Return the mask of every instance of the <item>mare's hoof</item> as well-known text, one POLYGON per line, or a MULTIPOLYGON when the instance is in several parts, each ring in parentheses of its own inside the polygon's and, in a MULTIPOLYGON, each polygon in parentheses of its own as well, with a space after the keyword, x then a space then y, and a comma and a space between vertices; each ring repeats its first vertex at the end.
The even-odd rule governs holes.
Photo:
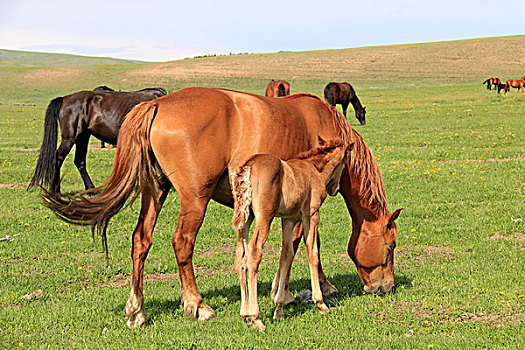
POLYGON ((253 318, 249 316, 242 316, 244 321, 246 325, 249 325, 253 328, 262 332, 265 330, 265 327, 261 320, 258 318, 253 318))
POLYGON ((202 302, 199 304, 194 303, 190 303, 183 301, 184 308, 184 312, 188 317, 199 320, 204 321, 210 320, 215 318, 215 314, 212 308, 202 302))

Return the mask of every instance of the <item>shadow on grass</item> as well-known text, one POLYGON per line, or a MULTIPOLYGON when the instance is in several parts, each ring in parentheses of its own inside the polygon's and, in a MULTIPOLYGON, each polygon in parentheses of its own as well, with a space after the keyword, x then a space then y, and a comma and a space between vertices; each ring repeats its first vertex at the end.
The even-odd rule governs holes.
MULTIPOLYGON (((330 282, 336 286, 340 292, 338 295, 331 297, 325 297, 324 300, 328 307, 336 307, 347 299, 361 296, 365 294, 361 281, 357 273, 335 274, 329 277, 330 282)), ((207 291, 202 295, 205 303, 217 311, 223 310, 233 304, 240 303, 240 288, 237 283, 227 287, 214 289, 207 291), (222 300, 219 305, 217 300, 222 300)), ((167 314, 174 314, 182 311, 181 301, 180 297, 172 299, 162 299, 146 295, 144 305, 148 319, 147 325, 153 323, 161 316, 167 314)), ((299 316, 316 308, 313 304, 300 303, 296 296, 297 304, 289 306, 285 308, 285 318, 299 316)), ((271 282, 267 281, 258 281, 258 293, 260 305, 268 303, 271 290, 271 282)), ((311 289, 311 283, 309 278, 303 278, 290 281, 290 291, 295 295, 300 291, 307 289, 311 289)), ((406 276, 397 274, 396 277, 396 287, 403 286, 406 288, 412 288, 412 280, 406 276)), ((272 320, 273 312, 273 308, 261 307, 261 317, 267 322, 277 322, 272 320)), ((116 306, 114 311, 120 313, 124 310, 125 302, 116 306)))

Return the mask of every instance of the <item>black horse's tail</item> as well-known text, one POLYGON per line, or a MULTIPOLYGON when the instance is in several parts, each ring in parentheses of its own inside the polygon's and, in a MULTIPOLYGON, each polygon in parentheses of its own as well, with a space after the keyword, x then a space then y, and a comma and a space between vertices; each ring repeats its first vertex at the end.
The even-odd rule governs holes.
POLYGON ((41 186, 46 185, 49 189, 51 186, 55 175, 57 158, 56 154, 58 135, 58 120, 60 111, 63 101, 63 97, 59 97, 52 100, 49 104, 45 115, 44 132, 43 140, 35 172, 32 179, 27 189, 41 185, 41 186))
POLYGON ((283 83, 280 83, 278 87, 278 97, 282 97, 286 96, 286 92, 285 87, 283 83))
POLYGON ((486 84, 490 81, 489 80, 490 79, 485 80, 482 84, 486 84))
POLYGON ((334 100, 333 93, 331 88, 327 86, 324 90, 324 98, 329 105, 331 106, 335 106, 334 100))

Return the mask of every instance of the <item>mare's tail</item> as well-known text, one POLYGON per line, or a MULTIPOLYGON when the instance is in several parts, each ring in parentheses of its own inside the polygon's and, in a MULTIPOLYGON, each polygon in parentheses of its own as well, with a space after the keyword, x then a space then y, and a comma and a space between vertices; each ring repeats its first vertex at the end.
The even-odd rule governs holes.
POLYGON ((278 87, 278 97, 282 97, 286 96, 286 92, 284 84, 280 83, 278 87))
POLYGON ((111 174, 108 180, 99 187, 73 195, 63 195, 44 190, 42 195, 43 203, 62 219, 70 223, 92 227, 93 238, 96 229, 101 237, 107 254, 106 228, 110 219, 120 211, 134 190, 135 194, 130 204, 135 200, 140 193, 139 183, 153 182, 160 184, 159 177, 164 179, 163 174, 159 174, 149 142, 149 131, 157 110, 157 105, 155 101, 140 103, 127 115, 120 129, 115 158, 111 174), (95 191, 102 191, 94 196, 89 196, 95 191))
POLYGON ((57 156, 58 121, 60 111, 63 101, 63 97, 59 97, 52 100, 49 104, 46 111, 44 126, 44 135, 34 175, 29 184, 28 189, 39 186, 44 186, 50 188, 55 177, 57 156))
POLYGON ((230 180, 234 202, 234 214, 232 220, 232 228, 236 230, 242 230, 250 215, 250 207, 252 200, 252 192, 250 179, 251 171, 251 167, 247 166, 239 167, 237 171, 230 174, 230 180))

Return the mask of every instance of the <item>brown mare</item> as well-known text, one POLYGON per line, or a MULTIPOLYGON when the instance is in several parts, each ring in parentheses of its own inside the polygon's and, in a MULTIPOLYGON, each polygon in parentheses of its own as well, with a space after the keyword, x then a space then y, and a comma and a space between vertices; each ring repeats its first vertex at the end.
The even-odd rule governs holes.
POLYGON ((493 90, 491 89, 492 85, 493 85, 497 87, 501 82, 499 78, 490 78, 486 80, 481 84, 487 84, 487 89, 489 90, 493 90))
POLYGON ((507 80, 505 86, 505 94, 510 91, 510 87, 515 88, 517 88, 517 92, 518 94, 521 88, 522 93, 523 91, 524 93, 525 80, 525 76, 520 79, 522 80, 511 79, 507 80))
POLYGON ((272 79, 270 83, 268 84, 266 89, 265 96, 270 97, 282 97, 290 95, 290 84, 287 82, 283 80, 278 80, 276 81, 272 79))
MULTIPOLYGON (((174 187, 180 199, 179 221, 172 240, 178 266, 185 315, 204 320, 214 318, 214 311, 204 303, 196 284, 192 260, 197 233, 203 221, 208 203, 212 199, 230 207, 234 204, 227 174, 237 168, 253 155, 260 153, 272 154, 282 159, 288 159, 319 145, 319 137, 329 141, 340 137, 345 143, 355 143, 340 180, 340 190, 352 218, 352 233, 348 245, 348 254, 356 265, 366 293, 388 293, 394 285, 394 271, 393 258, 398 230, 395 221, 401 209, 389 214, 381 174, 371 152, 359 134, 349 126, 344 116, 315 95, 297 94, 282 98, 272 98, 222 89, 188 88, 137 106, 128 114, 121 128, 112 172, 109 179, 98 188, 101 192, 91 197, 89 190, 73 196, 43 191, 44 203, 67 222, 83 225, 89 225, 105 238, 107 226, 111 218, 120 211, 133 191, 137 190, 134 198, 140 194, 142 203, 137 225, 133 233, 132 255, 133 265, 130 296, 126 306, 129 327, 141 326, 146 319, 143 303, 143 277, 144 263, 151 245, 154 226, 170 188, 174 187)), ((319 278, 324 296, 338 291, 326 278, 319 263, 319 278)), ((299 229, 295 238, 298 242, 301 238, 299 229)))
POLYGON ((366 113, 366 109, 361 105, 360 101, 357 96, 353 87, 348 83, 345 82, 341 83, 331 82, 327 84, 324 90, 324 98, 331 106, 335 107, 337 104, 341 104, 344 116, 346 117, 346 112, 349 104, 351 103, 355 111, 355 118, 359 121, 361 125, 366 125, 366 118, 365 120, 366 113))
POLYGON ((308 263, 310 268, 313 299, 320 311, 325 314, 330 309, 324 304, 319 282, 318 267, 319 263, 318 242, 319 209, 328 194, 336 196, 347 151, 351 145, 345 146, 340 139, 299 155, 293 159, 285 161, 271 154, 258 154, 251 157, 242 166, 230 173, 230 182, 234 199, 234 211, 232 226, 237 232, 238 240, 235 263, 241 286, 241 316, 245 322, 260 330, 265 328, 259 317, 259 308, 257 300, 257 274, 262 256, 262 248, 268 237, 272 220, 276 217, 282 217, 282 247, 279 268, 272 285, 271 297, 275 304, 274 320, 284 316, 283 309, 284 305, 295 301, 288 288, 289 273, 294 255, 293 240, 293 229, 300 221, 304 228, 304 237, 306 242, 308 263), (255 218, 256 224, 254 234, 248 244, 251 223, 255 218), (248 290, 246 286, 246 271, 248 275, 248 290))
POLYGON ((166 95, 165 89, 149 88, 134 92, 117 92, 105 86, 101 86, 92 91, 81 91, 66 96, 53 99, 48 106, 45 117, 43 141, 34 175, 28 189, 39 185, 44 186, 52 191, 59 191, 60 168, 72 148, 76 143, 75 157, 74 162, 82 177, 86 190, 95 188, 86 170, 86 158, 89 140, 91 135, 105 142, 116 145, 119 130, 125 116, 136 105, 142 102, 151 100, 166 95), (60 124, 61 142, 57 150, 58 132, 58 125, 60 124))

